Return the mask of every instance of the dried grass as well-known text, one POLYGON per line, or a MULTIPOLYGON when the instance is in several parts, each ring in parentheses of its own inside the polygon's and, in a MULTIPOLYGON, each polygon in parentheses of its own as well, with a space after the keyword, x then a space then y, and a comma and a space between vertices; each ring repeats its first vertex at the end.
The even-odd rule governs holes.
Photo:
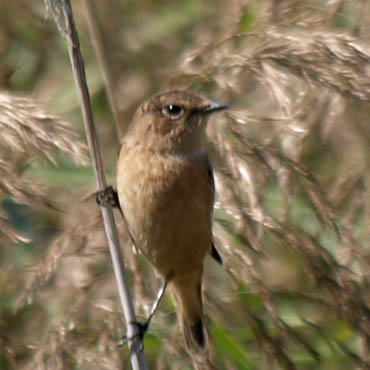
MULTIPOLYGON (((252 339, 236 341, 241 347, 258 354, 258 359, 250 359, 255 368, 303 368, 294 354, 299 353, 318 367, 325 365, 325 355, 321 349, 324 342, 330 353, 345 357, 354 368, 370 368, 369 351, 370 315, 368 301, 370 214, 369 139, 368 122, 370 90, 370 46, 368 42, 369 28, 359 15, 370 13, 370 6, 364 2, 345 1, 315 2, 309 6, 306 1, 235 1, 222 7, 222 26, 220 30, 202 28, 194 38, 195 45, 177 63, 173 57, 166 66, 169 72, 162 86, 201 87, 206 94, 233 103, 233 108, 208 124, 207 135, 215 169, 217 196, 215 215, 215 238, 229 276, 216 277, 216 282, 206 279, 206 313, 233 336, 241 326, 250 327, 252 339), (341 340, 330 332, 333 321, 344 327, 351 333, 352 341, 341 340), (245 13, 254 11, 253 25, 246 32, 243 28, 245 13), (301 323, 293 325, 281 311, 287 301, 293 317, 301 323), (259 304, 246 304, 238 294, 245 289, 259 304), (336 24, 343 19, 345 13, 351 18, 342 28, 336 24)), ((52 286, 45 300, 59 295, 60 303, 70 307, 43 335, 30 368, 69 368, 72 356, 81 368, 120 367, 121 351, 116 349, 113 337, 123 334, 116 315, 117 306, 100 218, 94 214, 92 201, 68 210, 63 217, 62 231, 40 261, 28 275, 28 283, 20 298, 20 306, 32 297, 40 286, 52 286), (72 273, 82 273, 83 278, 71 278, 72 273), (76 266, 71 260, 77 256, 79 262, 76 266)), ((56 148, 79 159, 83 149, 74 145, 63 123, 52 135, 41 131, 56 118, 42 119, 40 114, 33 113, 31 133, 24 127, 25 117, 36 108, 28 101, 28 107, 15 119, 9 115, 0 138, 12 138, 1 156, 0 175, 5 174, 9 152, 24 161, 30 153, 50 160, 56 148)), ((155 317, 152 328, 155 338, 166 337, 151 353, 158 360, 158 368, 180 368, 184 360, 181 341, 171 340, 174 308, 167 302, 161 312, 155 317)), ((158 284, 142 257, 132 252, 130 241, 122 226, 122 241, 126 252, 140 312, 145 312, 158 284)), ((38 185, 29 183, 14 170, 7 181, 0 182, 0 187, 21 204, 39 204, 48 199, 38 185)), ((125 91, 125 107, 135 106, 140 94, 134 91, 130 101, 125 91)), ((235 362, 225 355, 221 363, 229 368, 236 368, 235 362)), ((13 105, 20 108, 21 100, 16 100, 13 105)))
MULTIPOLYGON (((2 91, 0 96, 0 195, 2 199, 9 197, 16 203, 37 208, 45 207, 54 209, 58 207, 48 198, 45 184, 34 178, 24 176, 24 169, 33 161, 47 160, 56 164, 55 156, 58 151, 69 157, 80 165, 87 164, 86 147, 78 138, 77 134, 72 130, 70 125, 55 115, 48 113, 41 105, 30 98, 21 97, 2 91)), ((6 222, 6 217, 3 213, 1 237, 24 242, 29 241, 29 239, 12 230, 6 222)))
MULTIPOLYGON (((368 191, 357 186, 366 183, 369 166, 368 140, 361 138, 364 129, 353 120, 345 122, 346 113, 351 110, 351 104, 359 104, 356 99, 369 100, 370 86, 369 82, 370 48, 366 42, 345 34, 326 30, 313 31, 296 23, 293 28, 285 23, 269 25, 253 32, 228 34, 193 50, 171 78, 170 84, 190 86, 196 81, 212 82, 217 90, 227 97, 234 96, 238 106, 246 104, 251 108, 227 112, 223 120, 208 125, 208 136, 218 154, 221 170, 216 171, 218 223, 216 234, 231 274, 260 295, 277 334, 270 336, 260 320, 251 313, 247 314, 255 336, 266 356, 288 370, 296 368, 285 349, 287 343, 299 345, 318 362, 321 357, 308 341, 285 323, 278 314, 274 290, 265 285, 261 264, 265 258, 271 258, 265 243, 290 249, 298 256, 311 283, 305 288, 307 303, 314 297, 320 297, 320 307, 327 312, 332 312, 353 327, 361 338, 368 340, 370 313, 364 289, 368 285, 367 230, 363 236, 355 231, 361 221, 360 213, 368 215, 368 191), (306 161, 305 154, 312 148, 312 140, 316 140, 318 151, 328 147, 328 153, 340 161, 331 174, 306 161), (305 200, 307 207, 313 211, 318 224, 314 231, 308 232, 304 224, 296 220, 292 213, 293 199, 297 200, 297 195, 305 200), (278 211, 264 201, 269 182, 275 183, 280 202, 278 211), (329 250, 325 241, 327 233, 335 235, 335 244, 329 250), (235 240, 235 233, 239 236, 239 248, 226 239, 235 240), (357 149, 355 163, 350 159, 354 144, 357 149)), ((344 346, 342 350, 348 354, 360 368, 369 368, 368 357, 354 353, 344 346)), ((305 12, 290 8, 311 25, 319 21, 313 14, 311 20, 305 12)), ((325 163, 325 158, 320 152, 316 155, 325 163)), ((319 23, 324 26, 322 17, 319 23)))
POLYGON ((86 145, 79 140, 77 134, 73 132, 70 125, 59 117, 48 112, 39 104, 32 99, 13 95, 6 92, 0 92, 0 127, 1 125, 0 138, 2 155, 2 159, 10 157, 13 163, 30 160, 36 156, 38 158, 44 158, 55 163, 55 151, 57 150, 73 159, 78 164, 87 164, 86 145))

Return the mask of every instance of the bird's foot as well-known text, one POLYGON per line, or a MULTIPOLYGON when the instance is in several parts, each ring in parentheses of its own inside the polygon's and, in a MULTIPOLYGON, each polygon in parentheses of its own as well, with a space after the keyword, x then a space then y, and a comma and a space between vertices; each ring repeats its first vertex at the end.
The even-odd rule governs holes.
POLYGON ((148 331, 151 320, 157 310, 166 290, 167 285, 169 284, 175 275, 172 269, 168 274, 163 284, 159 290, 156 298, 153 303, 151 307, 149 316, 147 320, 143 323, 135 321, 130 323, 136 325, 138 329, 137 333, 133 336, 129 337, 125 336, 119 341, 118 345, 121 346, 134 339, 139 339, 140 343, 140 350, 144 349, 143 348, 143 339, 146 332, 148 331))
POLYGON ((112 186, 108 186, 103 190, 96 192, 96 201, 100 206, 104 206, 108 204, 115 208, 120 208, 120 206, 117 192, 112 186))
POLYGON ((149 329, 150 319, 149 319, 144 323, 137 322, 133 322, 129 323, 132 324, 136 325, 138 329, 137 333, 132 336, 128 337, 129 336, 125 336, 119 340, 118 345, 118 346, 122 346, 133 340, 138 339, 140 343, 139 348, 140 351, 143 350, 143 342, 144 336, 148 330, 149 329))

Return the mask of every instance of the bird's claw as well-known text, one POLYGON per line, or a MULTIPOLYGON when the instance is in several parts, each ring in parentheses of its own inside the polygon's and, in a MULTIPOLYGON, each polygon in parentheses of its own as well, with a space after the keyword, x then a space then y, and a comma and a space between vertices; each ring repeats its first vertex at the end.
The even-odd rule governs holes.
POLYGON ((148 319, 145 323, 141 323, 136 321, 134 322, 130 322, 130 324, 132 324, 136 325, 138 329, 137 333, 130 337, 126 336, 125 336, 119 340, 118 345, 118 346, 122 346, 135 339, 135 338, 139 338, 140 344, 139 351, 143 350, 143 340, 144 336, 148 330, 149 326, 149 321, 148 319))
POLYGON ((96 202, 101 206, 105 206, 109 204, 113 207, 119 208, 119 201, 117 193, 113 188, 112 186, 108 186, 103 190, 97 192, 96 195, 96 202))

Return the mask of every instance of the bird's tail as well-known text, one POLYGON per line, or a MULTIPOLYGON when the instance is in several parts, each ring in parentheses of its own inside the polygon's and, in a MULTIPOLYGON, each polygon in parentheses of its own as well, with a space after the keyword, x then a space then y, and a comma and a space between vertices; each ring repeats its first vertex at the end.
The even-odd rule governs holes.
POLYGON ((189 353, 193 359, 199 362, 203 362, 207 358, 208 354, 208 339, 206 330, 204 325, 202 319, 200 319, 195 323, 189 323, 184 316, 182 324, 183 329, 184 337, 187 349, 189 353))
POLYGON ((204 362, 208 356, 208 338, 205 326, 203 320, 201 289, 201 277, 195 281, 192 279, 184 281, 175 279, 174 284, 176 295, 180 300, 182 319, 182 328, 187 349, 192 358, 198 362, 204 362))

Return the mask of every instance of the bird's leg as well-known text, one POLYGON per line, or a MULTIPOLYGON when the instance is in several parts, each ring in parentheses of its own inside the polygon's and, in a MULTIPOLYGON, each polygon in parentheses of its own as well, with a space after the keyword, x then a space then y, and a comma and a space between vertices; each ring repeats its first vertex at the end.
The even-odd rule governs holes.
MULTIPOLYGON (((164 282, 160 288, 154 301, 151 307, 149 316, 145 322, 144 323, 136 322, 131 322, 131 324, 135 324, 138 327, 139 331, 137 335, 139 335, 142 340, 145 334, 148 330, 151 320, 156 312, 163 297, 165 292, 168 285, 172 280, 174 276, 174 274, 172 270, 167 276, 164 281, 164 282)), ((128 342, 128 341, 133 339, 134 338, 129 338, 126 336, 119 341, 118 345, 120 346, 128 342)))
POLYGON ((171 271, 168 275, 164 281, 157 294, 157 296, 152 305, 151 308, 149 316, 144 325, 147 329, 148 328, 151 320, 157 310, 160 303, 164 295, 166 289, 168 285, 174 277, 174 273, 171 271))
POLYGON ((117 191, 111 186, 107 186, 104 190, 96 192, 96 201, 100 206, 104 206, 108 203, 114 208, 118 208, 123 217, 123 213, 120 205, 117 191))

